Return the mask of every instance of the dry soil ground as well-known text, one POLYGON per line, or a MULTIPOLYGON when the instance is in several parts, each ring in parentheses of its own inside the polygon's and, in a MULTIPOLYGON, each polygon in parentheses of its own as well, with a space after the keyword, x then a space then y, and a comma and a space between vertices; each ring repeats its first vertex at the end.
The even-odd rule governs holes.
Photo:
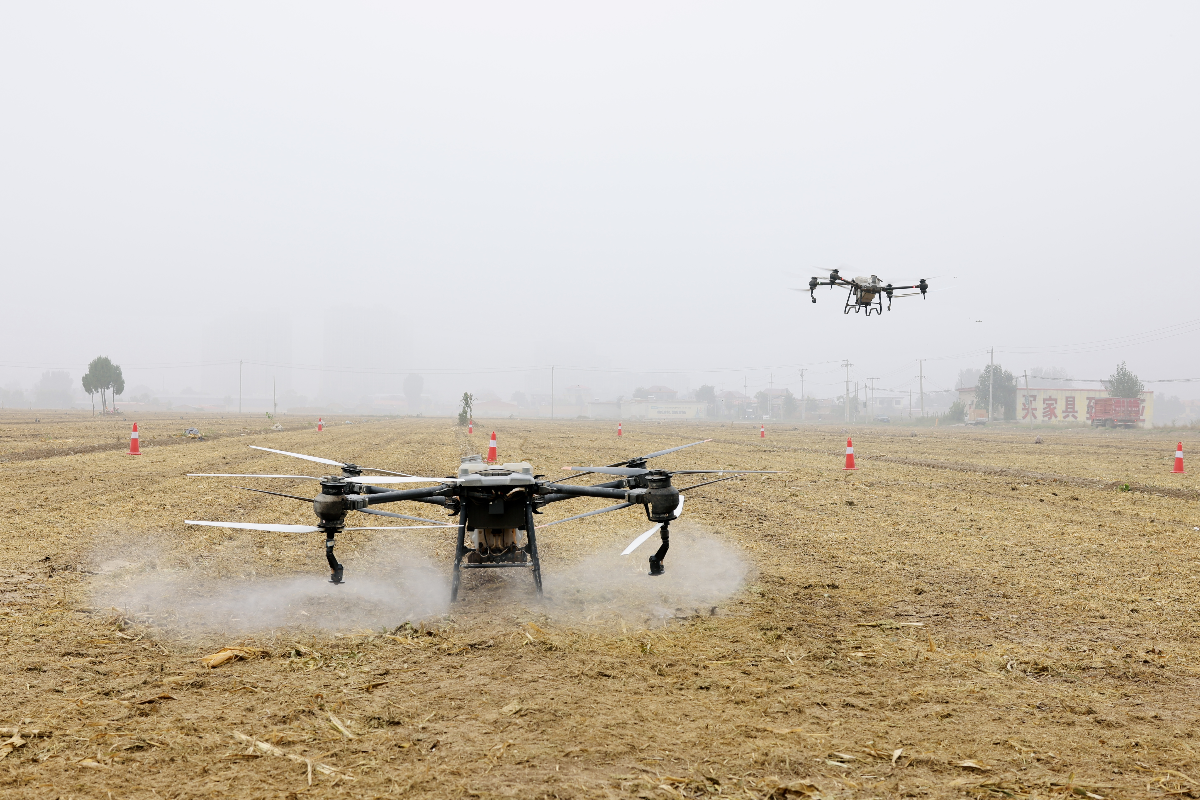
MULTIPOLYGON (((841 471, 844 437, 837 428, 773 426, 764 442, 750 426, 628 425, 620 441, 607 423, 497 421, 502 456, 556 475, 564 463, 603 463, 709 436, 715 441, 662 459, 660 466, 783 470, 692 491, 661 580, 643 576, 649 547, 624 560, 616 553, 648 523, 631 509, 543 530, 547 599, 535 601, 526 572, 472 574, 453 608, 445 600, 452 536, 445 530, 348 532, 339 547, 349 583, 329 585, 319 537, 189 528, 184 518, 311 523, 304 503, 237 490, 251 479, 188 479, 185 472, 309 472, 320 466, 248 449, 250 443, 416 472, 449 474, 460 456, 487 446, 444 420, 337 420, 320 435, 304 420, 269 433, 258 419, 142 418, 142 457, 126 456, 127 421, 7 411, 0 418, 1 633, 5 652, 0 712, 0 790, 4 797, 593 797, 1200 796, 1198 554, 1200 519, 1196 473, 1170 475, 1174 435, 1143 432, 1042 431, 1043 445, 1027 429, 855 429, 860 471, 841 471), (235 645, 250 657, 207 668, 200 659, 235 645), (208 441, 182 439, 182 427, 199 423, 208 441)), ((547 510, 546 521, 605 504, 580 499, 547 510)), ((312 486, 276 480, 255 485, 308 495, 312 486)), ((429 506, 406 504, 394 510, 434 518, 429 506)))

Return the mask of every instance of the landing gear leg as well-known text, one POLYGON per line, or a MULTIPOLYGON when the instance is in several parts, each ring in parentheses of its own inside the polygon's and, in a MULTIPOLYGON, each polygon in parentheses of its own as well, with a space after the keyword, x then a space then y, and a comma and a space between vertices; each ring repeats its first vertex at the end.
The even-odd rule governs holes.
POLYGON ((467 520, 467 508, 464 502, 460 514, 460 521, 457 534, 455 558, 453 566, 452 579, 451 602, 456 602, 461 580, 461 563, 465 553, 465 535, 467 520))
POLYGON ((532 571, 536 592, 539 598, 543 596, 543 591, 540 567, 540 560, 537 547, 535 528, 533 517, 533 508, 531 503, 526 503, 526 530, 532 567, 532 571))
POLYGON ((326 551, 327 561, 331 570, 331 575, 330 582, 334 584, 339 584, 343 583, 343 574, 344 568, 342 564, 338 562, 334 555, 335 537, 335 532, 331 530, 326 530, 326 551))
POLYGON ((661 543, 660 547, 653 556, 649 559, 650 569, 649 576, 660 576, 664 574, 665 569, 662 563, 669 549, 669 522, 663 524, 660 530, 661 543))

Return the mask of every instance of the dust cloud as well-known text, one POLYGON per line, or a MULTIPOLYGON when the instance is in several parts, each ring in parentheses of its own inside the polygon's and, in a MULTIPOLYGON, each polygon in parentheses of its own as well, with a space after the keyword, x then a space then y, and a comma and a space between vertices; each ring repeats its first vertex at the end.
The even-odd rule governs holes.
MULTIPOLYGON (((102 550, 92 554, 92 603, 95 608, 113 609, 130 619, 176 636, 234 632, 249 634, 284 629, 336 631, 377 631, 444 617, 451 610, 447 561, 392 541, 357 553, 347 568, 345 584, 331 585, 320 567, 291 575, 267 576, 245 568, 244 551, 235 547, 215 561, 185 559, 145 541, 117 558, 102 550)), ((464 616, 531 613, 565 625, 613 624, 655 628, 674 619, 716 615, 718 606, 742 587, 752 567, 746 558, 719 535, 694 525, 675 523, 665 576, 649 578, 647 560, 659 543, 655 536, 630 556, 622 556, 616 543, 600 545, 606 550, 567 564, 543 558, 544 600, 537 601, 528 570, 465 571, 457 609, 464 616)))
POLYGON ((619 549, 587 557, 577 563, 558 569, 547 569, 544 563, 545 612, 551 619, 567 623, 590 622, 616 618, 637 625, 656 626, 675 618, 716 615, 718 606, 740 588, 750 572, 750 564, 739 551, 718 535, 688 523, 674 523, 671 532, 671 547, 665 562, 665 575, 652 578, 648 576, 648 559, 660 543, 656 535, 629 556, 622 556, 619 549))
POLYGON ((323 570, 282 577, 243 576, 225 577, 213 575, 211 566, 179 569, 159 569, 160 560, 151 549, 138 564, 118 559, 99 562, 93 585, 93 604, 98 608, 113 608, 132 619, 176 635, 200 634, 217 631, 251 633, 287 628, 334 631, 379 630, 443 615, 449 610, 449 580, 424 555, 392 546, 372 557, 355 559, 364 566, 348 571, 346 584, 330 584, 323 570))

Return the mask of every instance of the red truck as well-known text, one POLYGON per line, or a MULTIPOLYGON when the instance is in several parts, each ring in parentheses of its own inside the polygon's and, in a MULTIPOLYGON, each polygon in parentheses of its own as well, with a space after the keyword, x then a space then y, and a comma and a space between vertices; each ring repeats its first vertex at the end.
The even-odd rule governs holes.
POLYGON ((1105 397, 1095 399, 1092 411, 1092 426, 1097 427, 1135 427, 1141 420, 1141 400, 1137 398, 1123 398, 1105 397))

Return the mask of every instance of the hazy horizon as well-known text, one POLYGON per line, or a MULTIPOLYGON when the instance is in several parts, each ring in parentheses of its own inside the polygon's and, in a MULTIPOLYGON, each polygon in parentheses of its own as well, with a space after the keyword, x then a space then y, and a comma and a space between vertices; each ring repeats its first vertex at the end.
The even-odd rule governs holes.
MULTIPOLYGON (((1146 381, 1200 377, 1190 283, 1200 247, 1191 229, 1200 209, 1200 59, 1193 42, 1200 11, 1194 4, 831 5, 678 3, 461 5, 11 5, 1 13, 0 60, 6 123, 0 130, 0 247, 7 287, 0 384, 30 390, 46 370, 67 369, 76 385, 91 358, 105 354, 123 366, 129 393, 236 395, 240 359, 246 397, 269 394, 271 383, 314 401, 401 392, 405 375, 421 373, 430 392, 539 392, 579 384, 608 399, 652 382, 686 390, 782 387, 823 398, 841 394, 847 358, 852 381, 914 391, 921 358, 927 390, 952 389, 961 370, 995 361, 1015 373, 1056 366, 1077 379, 1105 379, 1122 360, 1146 381), (930 279, 929 298, 903 298, 880 318, 841 314, 845 291, 791 292, 832 267, 898 284, 930 279)), ((1148 383, 1157 394, 1200 397, 1200 383, 1148 383)))

